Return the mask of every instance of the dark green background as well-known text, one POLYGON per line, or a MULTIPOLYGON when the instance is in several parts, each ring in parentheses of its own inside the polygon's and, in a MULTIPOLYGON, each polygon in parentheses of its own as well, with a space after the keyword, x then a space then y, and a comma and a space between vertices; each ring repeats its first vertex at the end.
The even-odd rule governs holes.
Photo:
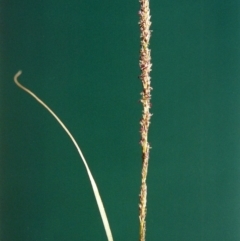
MULTIPOLYGON (((0 85, 1 160, 0 167, 0 198, 1 202, 0 231, 1 241, 78 241, 106 240, 104 231, 87 175, 75 149, 63 130, 42 106, 14 85, 13 76, 20 68, 23 72, 20 81, 38 95, 58 114, 74 135, 81 146, 99 186, 112 229, 115 240, 138 240, 138 197, 140 182, 141 156, 139 142, 139 122, 141 115, 141 106, 139 102, 141 87, 138 64, 139 52, 138 1, 120 0, 83 1, 75 0, 64 1, 56 0, 29 1, 1 0, 0 13, 0 85)), ((148 181, 147 241, 240 241, 240 233, 240 4, 239 0, 206 0, 196 1, 186 0, 151 0, 152 29, 153 33, 151 42, 153 69, 152 74, 152 109, 153 115, 149 139, 152 147, 148 181)))

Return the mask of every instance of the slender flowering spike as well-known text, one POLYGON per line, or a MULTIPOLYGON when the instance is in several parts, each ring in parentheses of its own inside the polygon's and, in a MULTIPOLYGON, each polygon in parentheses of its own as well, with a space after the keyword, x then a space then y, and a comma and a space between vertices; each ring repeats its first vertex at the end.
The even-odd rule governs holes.
POLYGON ((140 195, 139 213, 140 225, 140 241, 145 241, 146 231, 146 217, 147 195, 147 188, 146 181, 148 168, 149 156, 149 152, 150 146, 148 142, 148 133, 150 122, 151 115, 150 110, 151 105, 150 101, 151 97, 151 89, 150 73, 152 64, 151 63, 151 52, 149 48, 149 43, 151 35, 150 25, 151 27, 150 15, 149 0, 140 0, 140 9, 139 13, 140 19, 139 23, 140 27, 140 40, 141 44, 140 49, 140 57, 139 64, 141 72, 139 77, 141 80, 143 89, 141 93, 141 102, 143 106, 142 118, 140 122, 140 126, 141 139, 140 144, 142 147, 142 175, 140 195))

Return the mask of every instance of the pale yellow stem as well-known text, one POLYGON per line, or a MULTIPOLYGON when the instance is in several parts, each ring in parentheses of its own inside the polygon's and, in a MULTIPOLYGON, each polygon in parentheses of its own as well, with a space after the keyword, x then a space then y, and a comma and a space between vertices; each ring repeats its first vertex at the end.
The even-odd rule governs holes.
POLYGON ((50 113, 57 121, 59 123, 70 138, 75 146, 84 164, 91 183, 92 187, 95 197, 100 213, 105 230, 108 240, 109 241, 113 241, 113 239, 110 227, 105 210, 95 181, 92 175, 87 163, 79 146, 74 138, 70 132, 67 128, 55 113, 38 97, 31 91, 19 83, 18 78, 21 75, 22 71, 18 71, 15 75, 14 77, 14 81, 19 88, 20 88, 29 94, 46 109, 50 112, 50 113))

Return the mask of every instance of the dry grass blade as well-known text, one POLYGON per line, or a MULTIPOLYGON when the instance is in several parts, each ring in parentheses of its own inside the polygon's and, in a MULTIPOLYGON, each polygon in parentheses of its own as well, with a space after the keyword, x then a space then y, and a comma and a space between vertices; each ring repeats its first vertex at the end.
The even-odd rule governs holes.
POLYGON ((55 113, 38 97, 31 91, 19 83, 18 78, 21 75, 22 71, 18 71, 15 75, 14 77, 14 81, 18 87, 25 91, 26 92, 30 95, 46 109, 50 112, 50 113, 57 121, 59 123, 70 138, 75 146, 84 164, 90 180, 95 197, 100 213, 103 223, 108 240, 109 241, 113 241, 113 239, 110 227, 105 210, 95 181, 88 166, 86 161, 80 148, 76 141, 70 132, 67 128, 55 113))

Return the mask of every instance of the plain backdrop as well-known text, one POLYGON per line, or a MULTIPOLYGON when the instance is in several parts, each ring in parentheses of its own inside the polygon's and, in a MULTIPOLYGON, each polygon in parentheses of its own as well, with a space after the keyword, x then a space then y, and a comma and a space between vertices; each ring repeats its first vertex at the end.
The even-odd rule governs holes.
MULTIPOLYGON (((85 169, 72 143, 61 128, 47 111, 28 95, 14 85, 13 76, 20 68, 23 72, 20 82, 33 91, 53 109, 74 135, 81 147, 97 182, 106 208, 115 241, 126 240, 138 240, 139 232, 138 207, 138 197, 140 186, 141 157, 139 123, 141 116, 139 68, 139 33, 138 18, 139 2, 126 0, 77 1, 45 0, 38 1, 26 0, 1 0, 0 5, 0 186, 0 241, 79 241, 106 240, 100 217, 85 169)), ((240 1, 208 0, 183 1, 151 0, 152 30, 151 46, 153 67, 152 76, 152 117, 149 140, 152 147, 150 155, 148 187, 147 241, 240 241, 240 235, 240 55, 240 1)))

